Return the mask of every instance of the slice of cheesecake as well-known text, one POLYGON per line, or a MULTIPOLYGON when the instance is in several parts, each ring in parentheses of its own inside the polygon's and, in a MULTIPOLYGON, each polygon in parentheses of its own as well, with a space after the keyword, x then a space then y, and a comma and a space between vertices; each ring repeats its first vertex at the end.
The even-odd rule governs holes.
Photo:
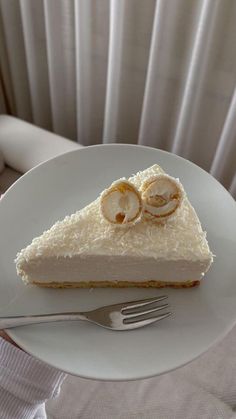
MULTIPOLYGON (((136 221, 121 226, 115 222, 108 222, 101 209, 101 202, 104 193, 93 202, 84 208, 60 221, 56 222, 49 230, 33 240, 31 244, 17 254, 16 263, 17 272, 25 282, 46 287, 60 287, 64 288, 75 287, 161 287, 165 286, 182 287, 197 286, 214 259, 196 213, 183 190, 183 198, 177 210, 166 218, 159 212, 161 218, 155 218, 157 214, 155 209, 153 217, 145 217, 145 208, 137 211, 138 217, 136 221)), ((135 205, 143 200, 136 197, 150 179, 154 179, 164 173, 157 164, 129 178, 127 182, 129 192, 133 193, 132 198, 135 205)), ((164 198, 156 195, 161 206, 160 209, 163 213, 164 198)), ((107 213, 111 215, 112 206, 109 200, 107 207, 107 213)), ((153 203, 149 199, 149 210, 153 203)), ((112 199, 118 198, 116 192, 112 199)), ((172 196, 176 203, 176 194, 172 196)), ((134 214, 133 206, 130 213, 134 214)))

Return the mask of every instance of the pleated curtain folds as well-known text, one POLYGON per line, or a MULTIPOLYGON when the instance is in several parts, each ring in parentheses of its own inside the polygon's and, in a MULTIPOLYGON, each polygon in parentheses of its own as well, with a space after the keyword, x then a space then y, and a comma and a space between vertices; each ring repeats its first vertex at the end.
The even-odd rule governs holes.
POLYGON ((0 84, 0 112, 15 115, 85 145, 116 142, 146 145, 170 151, 189 159, 214 175, 236 198, 236 0, 230 0, 16 0, 0 0, 0 55, 1 61, 0 84))

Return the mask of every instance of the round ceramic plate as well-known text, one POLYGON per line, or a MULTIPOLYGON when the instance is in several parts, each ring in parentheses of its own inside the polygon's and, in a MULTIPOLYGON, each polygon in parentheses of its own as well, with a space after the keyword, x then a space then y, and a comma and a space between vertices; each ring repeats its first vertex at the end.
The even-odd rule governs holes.
POLYGON ((213 265, 199 288, 191 289, 166 290, 174 316, 146 328, 125 332, 110 331, 85 322, 72 322, 27 326, 9 330, 10 336, 27 351, 47 363, 73 374, 94 379, 115 380, 125 380, 142 378, 160 374, 172 370, 189 362, 201 354, 216 342, 223 338, 236 322, 236 207, 235 202, 225 189, 212 177, 200 168, 186 160, 166 152, 146 147, 119 144, 88 147, 62 155, 39 166, 29 172, 13 185, 0 202, 0 315, 11 315, 45 313, 61 311, 89 310, 99 306, 129 300, 163 294, 163 290, 129 289, 60 290, 39 288, 35 286, 25 286, 16 274, 14 260, 16 253, 59 219, 82 208, 96 198, 100 192, 116 179, 125 176, 129 176, 156 163, 172 176, 179 177, 206 231, 211 250, 216 255, 213 265))

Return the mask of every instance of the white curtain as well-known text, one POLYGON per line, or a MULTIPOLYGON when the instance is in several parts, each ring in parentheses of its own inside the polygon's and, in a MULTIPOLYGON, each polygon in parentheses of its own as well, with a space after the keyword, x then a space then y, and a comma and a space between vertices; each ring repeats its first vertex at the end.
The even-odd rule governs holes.
POLYGON ((0 112, 10 113, 86 145, 100 143, 118 142, 143 144, 171 151, 193 161, 214 175, 236 196, 236 0, 28 0, 0 0, 0 52, 1 62, 0 85, 0 112))

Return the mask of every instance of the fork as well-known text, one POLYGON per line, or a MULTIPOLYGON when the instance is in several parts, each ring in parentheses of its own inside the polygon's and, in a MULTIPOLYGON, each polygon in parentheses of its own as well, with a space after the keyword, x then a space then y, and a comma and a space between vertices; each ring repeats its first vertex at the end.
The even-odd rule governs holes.
POLYGON ((145 299, 126 302, 101 307, 91 311, 83 312, 71 312, 25 316, 3 317, 0 318, 0 329, 6 329, 21 326, 33 324, 66 321, 82 320, 91 322, 108 329, 117 330, 121 331, 139 328, 161 320, 173 314, 169 312, 161 312, 168 307, 167 303, 160 305, 158 303, 168 298, 166 295, 162 296, 145 299))

